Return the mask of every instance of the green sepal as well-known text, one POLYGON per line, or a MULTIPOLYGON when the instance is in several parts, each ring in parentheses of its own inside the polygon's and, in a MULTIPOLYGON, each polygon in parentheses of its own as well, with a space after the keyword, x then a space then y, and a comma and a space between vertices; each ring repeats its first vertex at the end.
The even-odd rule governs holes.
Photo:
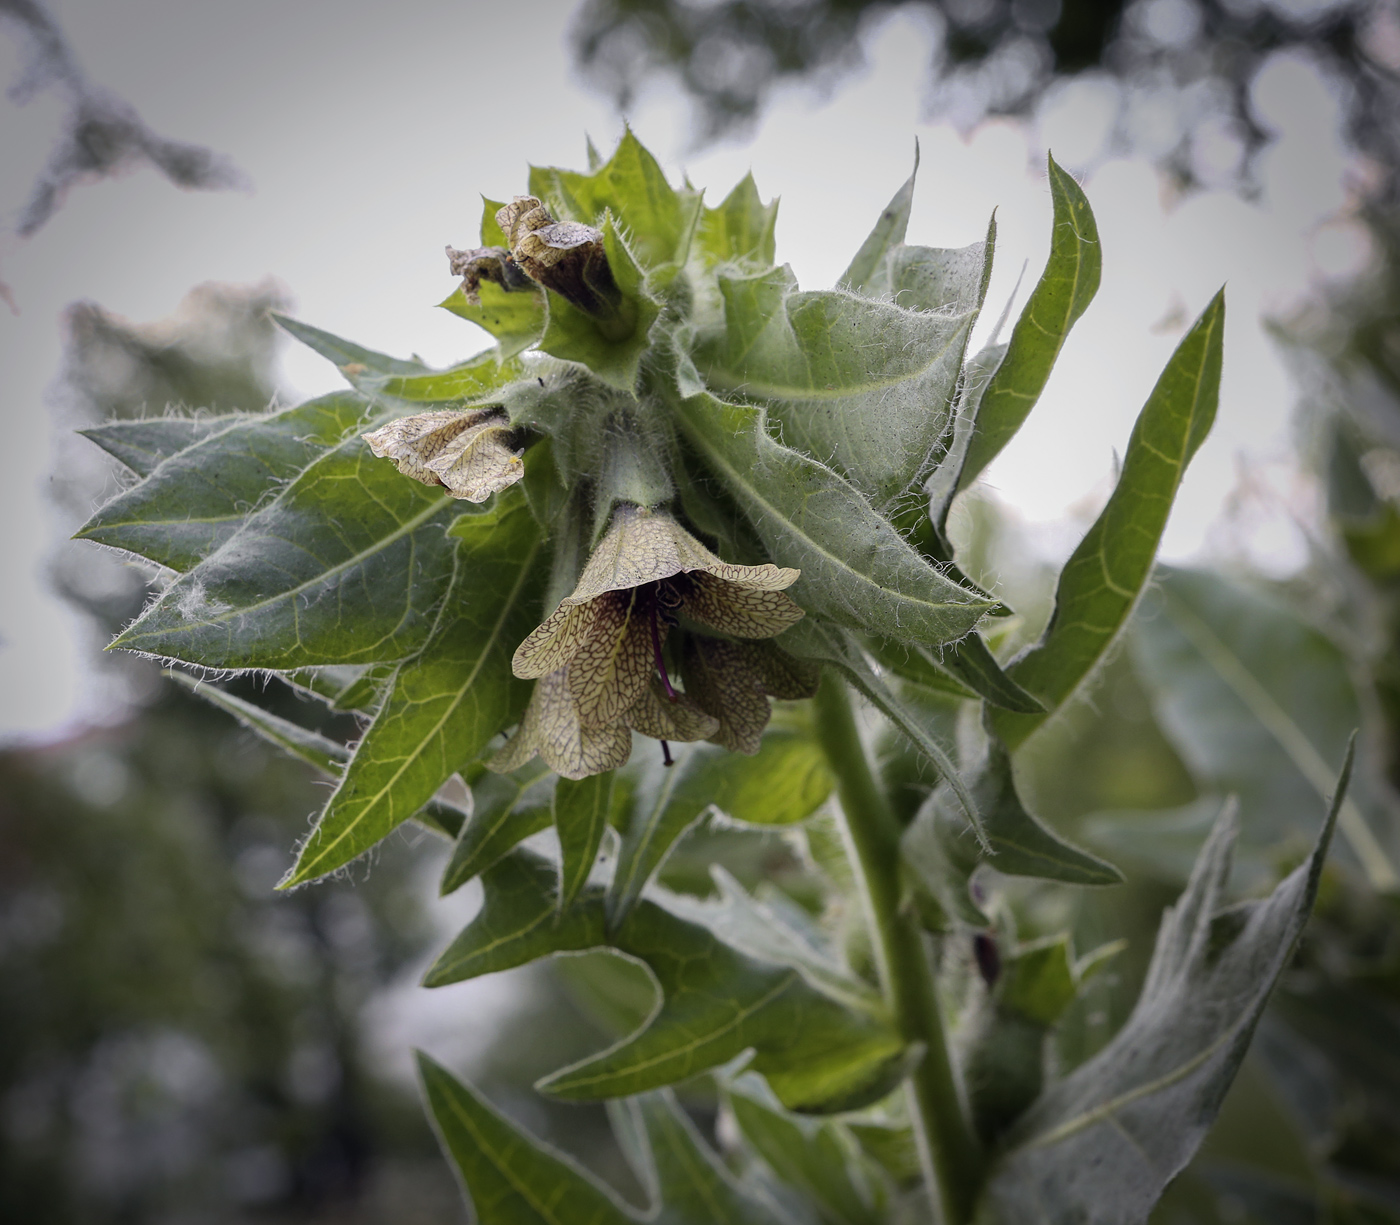
POLYGON ((545 328, 546 314, 543 292, 528 288, 509 292, 489 280, 483 279, 478 287, 479 304, 469 303, 460 285, 438 306, 453 314, 481 327, 494 337, 497 343, 493 352, 499 358, 509 358, 528 348, 539 339, 545 328))
POLYGON ((704 208, 700 219, 697 240, 698 250, 714 262, 750 264, 765 268, 773 264, 775 256, 775 231, 779 200, 763 203, 750 172, 730 192, 717 208, 704 208))

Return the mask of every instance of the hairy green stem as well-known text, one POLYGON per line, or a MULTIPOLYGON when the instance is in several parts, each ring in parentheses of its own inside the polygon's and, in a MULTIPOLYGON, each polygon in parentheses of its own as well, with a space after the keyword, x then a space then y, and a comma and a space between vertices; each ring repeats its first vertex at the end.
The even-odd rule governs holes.
POLYGON ((982 1172, 982 1154, 957 1089, 933 972, 917 921, 900 910, 899 825, 886 795, 873 774, 857 728, 845 686, 828 673, 815 700, 817 734, 836 778, 852 860, 868 906, 882 984, 905 1042, 922 1044, 926 1053, 907 1079, 914 1126, 929 1196, 941 1225, 965 1225, 970 1220, 982 1172))

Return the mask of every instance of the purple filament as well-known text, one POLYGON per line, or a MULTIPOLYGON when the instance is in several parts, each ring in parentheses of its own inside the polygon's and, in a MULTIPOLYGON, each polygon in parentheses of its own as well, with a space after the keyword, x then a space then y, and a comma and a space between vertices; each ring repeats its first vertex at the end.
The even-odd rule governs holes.
MULTIPOLYGON (((661 641, 655 604, 653 602, 650 612, 650 627, 655 664, 668 699, 673 702, 678 701, 679 696, 672 686, 667 672, 662 653, 661 641)), ((667 764, 670 764, 669 753, 667 753, 667 764)), ((663 740, 663 749, 666 744, 663 740)))
POLYGON ((659 741, 663 755, 663 766, 668 767, 672 766, 674 762, 669 749, 669 744, 667 740, 663 739, 659 741))

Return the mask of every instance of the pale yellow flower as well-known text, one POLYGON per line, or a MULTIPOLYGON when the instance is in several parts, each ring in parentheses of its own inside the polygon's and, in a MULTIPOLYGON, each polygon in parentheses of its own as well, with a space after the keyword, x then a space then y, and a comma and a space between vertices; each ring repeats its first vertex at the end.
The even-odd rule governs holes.
POLYGON ((444 486, 452 497, 478 503, 522 478, 524 468, 520 452, 513 445, 514 436, 507 417, 496 408, 469 410, 438 410, 401 418, 363 436, 376 456, 393 459, 401 473, 429 485, 444 486))

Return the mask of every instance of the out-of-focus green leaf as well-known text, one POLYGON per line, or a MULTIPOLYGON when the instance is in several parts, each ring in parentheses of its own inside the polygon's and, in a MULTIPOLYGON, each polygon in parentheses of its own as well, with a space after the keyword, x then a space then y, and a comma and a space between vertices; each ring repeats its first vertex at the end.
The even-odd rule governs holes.
POLYGON ((676 916, 656 898, 644 898, 610 937, 605 933, 602 889, 588 885, 570 910, 557 914, 555 865, 519 847, 482 876, 486 900, 480 913, 430 969, 425 985, 438 986, 527 963, 553 953, 611 947, 648 965, 661 991, 661 1004, 643 1029, 600 1054, 541 1080, 540 1089, 570 1101, 615 1097, 664 1087, 731 1060, 750 1047, 756 1052, 752 1067, 763 1074, 788 1108, 815 1111, 854 1108, 887 1093, 903 1068, 904 1048, 883 1014, 851 1009, 817 990, 796 969, 751 958, 726 945, 704 926, 676 916))
POLYGON ((253 704, 182 672, 172 670, 166 674, 170 679, 231 714, 244 726, 288 753, 306 762, 327 776, 337 778, 352 752, 347 746, 273 714, 253 704))
POLYGON ((1070 330, 1097 292, 1101 271, 1101 251, 1096 224, 1088 202, 1077 182, 1049 157, 1048 172, 1054 211, 1050 258, 1013 331, 1007 352, 982 398, 977 420, 977 429, 960 472, 958 486, 965 489, 1012 438, 1037 402, 1070 330))
MULTIPOLYGON (((1346 657, 1333 642, 1263 592, 1247 590, 1215 574, 1162 568, 1134 624, 1134 656, 1151 692, 1158 720, 1203 789, 1239 796, 1243 842, 1250 851, 1315 834, 1317 798, 1327 796, 1335 768, 1345 754, 1347 733, 1361 723, 1361 707, 1346 657)), ((1371 826, 1385 829, 1389 811, 1364 771, 1337 819, 1341 835, 1377 889, 1393 890, 1400 886, 1393 860, 1371 826)))
POLYGON ((352 384, 358 385, 357 380, 366 375, 391 375, 410 376, 426 372, 426 368, 421 361, 396 359, 342 339, 314 326, 274 312, 271 317, 286 331, 296 339, 337 366, 352 384))
POLYGON ((172 416, 119 420, 78 431, 141 477, 148 477, 161 462, 212 434, 221 432, 244 419, 242 414, 199 416, 172 416))
POLYGON ((444 1151, 455 1166, 474 1209, 477 1225, 636 1225, 641 1215, 627 1208, 612 1191, 591 1178, 574 1161, 519 1129, 474 1091, 421 1052, 417 1060, 428 1108, 444 1151))
POLYGON ((678 747, 673 767, 652 767, 645 774, 623 833, 618 862, 607 900, 609 927, 621 922, 665 860, 675 842, 705 813, 714 808, 737 820, 760 825, 788 825, 807 819, 829 796, 833 786, 823 753, 808 736, 776 729, 765 736, 756 757, 739 756, 714 746, 697 744, 678 747))
POLYGON ((945 645, 938 654, 928 648, 907 646, 877 639, 871 641, 871 652, 881 665, 902 678, 931 689, 967 697, 981 697, 994 706, 1025 713, 1036 713, 1043 709, 1041 702, 1011 680, 994 656, 979 633, 975 631, 954 643, 945 645))
POLYGON ((717 262, 751 262, 760 267, 773 265, 775 254, 775 229, 779 201, 763 204, 751 172, 736 185, 717 208, 703 208, 696 239, 699 249, 717 262))
POLYGON ((445 532, 460 503, 400 474, 392 463, 374 458, 364 441, 355 437, 315 461, 275 498, 255 513, 218 550, 172 584, 149 609, 114 641, 113 646, 215 667, 290 670, 307 666, 388 661, 405 657, 423 643, 433 626, 434 614, 451 581, 453 546, 445 532))
POLYGON ((946 291, 959 293, 935 311, 916 310, 839 291, 796 292, 788 268, 746 276, 719 276, 725 308, 724 340, 696 355, 710 387, 764 401, 770 418, 781 426, 784 444, 831 465, 883 511, 931 471, 941 452, 968 336, 980 308, 983 267, 991 244, 978 244, 962 253, 935 253, 975 267, 973 276, 948 276, 946 291))
POLYGON ((651 1201, 654 1214, 647 1219, 658 1225, 790 1225, 756 1190, 741 1183, 703 1139, 669 1089, 608 1102, 608 1115, 617 1139, 651 1201))
POLYGON ((480 304, 469 303, 460 286, 438 306, 481 327, 493 336, 497 343, 495 354, 503 358, 514 356, 533 344, 542 334, 545 324, 545 305, 541 291, 528 289, 509 292, 492 282, 483 279, 478 288, 480 304))
POLYGON ((908 179, 885 207, 871 232, 838 282, 838 286, 858 292, 867 291, 871 281, 879 272, 883 272, 886 258, 890 251, 903 244, 907 231, 919 161, 919 149, 916 141, 914 169, 908 179))
POLYGON ((643 274, 621 236, 611 213, 603 219, 602 230, 607 260, 624 300, 624 318, 631 320, 625 328, 619 319, 606 327, 552 290, 547 291, 548 309, 547 325, 539 343, 540 350, 560 359, 585 364, 600 380, 619 390, 630 393, 636 385, 641 360, 649 346, 649 333, 660 312, 660 307, 643 289, 643 274))
POLYGON ((988 755, 969 787, 989 845, 989 853, 983 855, 970 826, 951 796, 937 790, 916 819, 915 825, 932 821, 950 860, 967 871, 984 861, 1004 874, 1055 880, 1081 885, 1102 886, 1123 883, 1123 875, 1109 863, 1067 842, 1028 811, 1017 793, 1010 756, 994 737, 988 747, 988 755))
POLYGON ((829 1225, 879 1225, 886 1220, 887 1188, 841 1123, 798 1117, 783 1110, 763 1083, 751 1075, 744 1075, 726 1085, 724 1101, 743 1135, 780 1180, 803 1194, 821 1220, 829 1225))
POLYGON ((108 501, 75 535, 139 555, 176 571, 187 571, 229 539, 244 523, 262 499, 367 422, 370 403, 355 393, 343 391, 268 415, 230 418, 224 429, 209 434, 161 462, 146 479, 108 501))
POLYGON ((575 781, 561 778, 555 787, 552 808, 561 851, 561 869, 558 903, 560 910, 567 910, 586 883, 608 827, 614 792, 614 772, 610 770, 575 781))
POLYGON ((1266 898, 1219 910, 1237 826, 1232 810, 1223 812, 1177 905, 1164 915, 1147 978, 1131 1017, 1107 1047, 1049 1090, 1022 1116, 990 1176, 980 1219, 1018 1225, 1071 1221, 1105 1225, 1143 1221, 1168 1182, 1185 1166, 1210 1127, 1239 1066, 1278 975, 1288 963, 1311 909, 1331 834, 1350 775, 1352 755, 1348 752, 1330 811, 1313 854, 1266 898))
POLYGON ((692 445, 745 509, 774 561, 803 570, 791 593, 799 603, 839 623, 909 643, 933 645, 962 637, 992 605, 991 601, 954 584, 918 555, 851 485, 820 463, 775 442, 768 432, 761 409, 731 404, 701 393, 677 405, 678 419, 692 445))
POLYGON ((690 214, 698 202, 687 201, 669 184, 655 159, 628 129, 610 160, 590 175, 550 168, 531 167, 529 183, 532 194, 552 205, 563 217, 599 227, 607 210, 629 230, 639 260, 648 268, 686 258, 682 245, 694 223, 690 214))
POLYGON ((490 867, 524 839, 549 827, 552 821, 554 779, 543 763, 536 759, 510 774, 484 773, 471 784, 473 804, 470 818, 464 823, 441 883, 441 893, 445 895, 457 889, 490 867))
POLYGON ((456 580, 439 614, 438 623, 422 651, 399 668, 380 707, 283 887, 290 887, 330 872, 357 857, 421 808, 453 773, 480 754, 490 739, 519 717, 528 699, 530 686, 512 676, 510 659, 515 648, 535 624, 545 576, 542 540, 522 496, 498 499, 491 512, 463 516, 451 531, 460 541, 456 580))
MULTIPOLYGON (((1137 420, 1130 439, 1119 480, 1111 498, 1060 574, 1054 614, 1042 640, 1006 669, 1013 680, 1042 700, 1048 713, 1058 709, 1088 677, 1120 633, 1150 576, 1156 549, 1185 469, 1213 423, 1218 398, 1224 322, 1223 289, 1211 302, 1176 349, 1137 420)), ((992 711, 992 723, 1009 748, 1016 749, 1048 716, 992 711)))

